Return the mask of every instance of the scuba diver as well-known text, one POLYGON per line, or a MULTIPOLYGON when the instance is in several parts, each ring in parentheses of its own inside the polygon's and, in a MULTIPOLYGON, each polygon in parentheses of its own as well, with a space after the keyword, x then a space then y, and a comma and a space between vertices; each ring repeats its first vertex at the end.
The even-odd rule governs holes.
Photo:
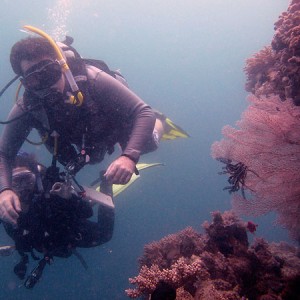
MULTIPOLYGON (((21 280, 25 279, 29 260, 28 253, 35 260, 39 260, 37 267, 33 269, 24 282, 24 286, 29 289, 33 288, 40 278, 46 265, 52 263, 54 256, 66 258, 74 254, 79 258, 85 268, 87 268, 85 261, 75 249, 79 247, 86 248, 98 246, 109 241, 112 237, 114 224, 114 205, 112 201, 112 186, 104 180, 100 185, 103 192, 89 193, 82 194, 82 187, 75 183, 67 172, 60 172, 58 168, 54 171, 52 167, 46 168, 37 162, 33 156, 25 153, 19 153, 16 158, 13 168, 12 187, 21 201, 21 210, 16 227, 9 223, 3 223, 5 230, 15 243, 11 248, 17 250, 21 257, 20 261, 14 268, 14 272, 21 280), (93 215, 92 205, 98 205, 97 222, 89 220, 93 215)), ((2 249, 8 251, 8 245, 2 249)))
POLYGON ((44 32, 31 26, 25 26, 26 29, 39 35, 21 40, 12 47, 10 55, 11 66, 16 75, 0 93, 0 97, 13 82, 19 78, 25 90, 22 97, 18 97, 6 121, 0 124, 5 124, 0 141, 0 217, 7 232, 15 242, 15 247, 21 255, 21 260, 15 268, 15 272, 21 279, 25 278, 28 259, 27 253, 31 253, 32 259, 38 259, 34 251, 44 254, 38 265, 25 280, 25 287, 32 288, 38 280, 45 266, 52 261, 54 256, 67 257, 74 253, 84 263, 76 251, 76 247, 94 247, 108 241, 112 237, 114 213, 110 187, 114 184, 126 185, 134 173, 138 175, 137 164, 141 155, 156 150, 160 141, 189 135, 162 114, 154 110, 128 88, 126 81, 119 72, 110 70, 103 61, 82 58, 72 46, 72 39, 68 37, 64 43, 56 42, 44 32), (113 154, 116 144, 121 146, 121 154, 108 167, 101 177, 101 193, 97 193, 91 189, 81 186, 75 179, 76 174, 87 164, 96 164, 102 162, 106 154, 113 154), (52 165, 46 169, 33 160, 20 159, 17 154, 33 128, 37 129, 43 143, 52 155, 52 165), (99 203, 98 222, 87 220, 94 214, 89 203, 99 203), (63 165, 64 171, 60 173, 57 163, 63 165))
POLYGON ((58 162, 75 175, 86 164, 100 163, 106 155, 113 152, 116 144, 121 145, 121 155, 114 160, 108 167, 104 175, 105 180, 111 184, 126 184, 136 170, 136 166, 141 154, 156 150, 160 140, 165 133, 167 139, 173 138, 172 131, 182 137, 187 137, 187 134, 161 114, 156 112, 127 87, 124 78, 117 72, 110 71, 104 62, 99 67, 99 61, 88 59, 83 59, 71 45, 72 41, 69 37, 64 44, 56 42, 44 32, 32 26, 24 26, 27 30, 37 33, 39 37, 29 37, 19 41, 11 48, 10 59, 12 68, 17 75, 14 80, 19 78, 25 89, 24 96, 17 100, 10 113, 7 122, 0 122, 5 125, 0 141, 0 219, 5 222, 16 226, 22 210, 19 197, 12 185, 12 169, 11 164, 32 129, 37 129, 46 147, 53 155, 52 166, 54 170, 58 162))

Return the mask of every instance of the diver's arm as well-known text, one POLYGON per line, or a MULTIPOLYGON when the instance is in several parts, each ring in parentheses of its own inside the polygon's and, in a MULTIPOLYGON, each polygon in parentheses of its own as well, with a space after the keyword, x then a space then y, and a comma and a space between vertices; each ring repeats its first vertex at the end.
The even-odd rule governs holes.
MULTIPOLYGON (((20 199, 12 189, 12 163, 17 153, 24 141, 27 136, 29 131, 29 126, 28 119, 25 115, 25 117, 20 119, 5 126, 0 141, 0 219, 11 224, 16 225, 17 219, 21 210, 20 199)), ((9 115, 8 120, 15 118, 23 114, 23 111, 17 103, 13 108, 9 115)))
POLYGON ((138 162, 140 156, 144 151, 146 146, 152 138, 152 135, 155 123, 155 115, 152 109, 134 93, 122 84, 104 72, 98 72, 93 81, 94 82, 94 86, 93 90, 95 94, 94 97, 99 98, 101 102, 101 109, 105 110, 106 115, 111 116, 111 122, 120 122, 124 129, 128 131, 128 139, 123 150, 123 155, 131 159, 136 163, 138 162))
MULTIPOLYGON (((145 103, 135 94, 121 83, 104 72, 97 71, 92 80, 92 95, 96 101, 98 106, 105 114, 109 118, 109 122, 117 130, 121 130, 122 134, 119 132, 123 150, 122 155, 111 163, 107 169, 104 175, 109 183, 114 184, 126 184, 130 179, 135 170, 135 166, 144 150, 152 139, 152 135, 155 123, 155 115, 151 108, 145 103)), ((90 80, 92 76, 88 72, 90 80)))
MULTIPOLYGON (((0 192, 6 189, 11 189, 11 184, 12 180, 11 175, 12 170, 11 166, 14 159, 29 133, 31 128, 29 114, 28 114, 23 117, 4 126, 3 132, 0 141, 0 192)), ((24 112, 20 104, 15 104, 8 116, 8 120, 11 120, 20 116, 25 113, 24 112)))

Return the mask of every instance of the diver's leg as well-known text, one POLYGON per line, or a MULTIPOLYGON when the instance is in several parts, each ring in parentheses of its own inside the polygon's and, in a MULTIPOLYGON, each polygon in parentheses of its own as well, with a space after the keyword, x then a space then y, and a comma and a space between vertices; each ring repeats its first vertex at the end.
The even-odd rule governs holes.
POLYGON ((153 132, 153 136, 155 143, 156 141, 157 146, 163 135, 165 131, 164 125, 165 123, 165 121, 161 119, 157 118, 156 119, 155 124, 153 132))
POLYGON ((78 237, 76 240, 75 246, 80 247, 86 248, 93 247, 106 243, 112 238, 114 226, 114 209, 103 206, 99 206, 98 211, 98 222, 94 222, 86 220, 81 223, 80 228, 78 233, 78 237))
POLYGON ((152 135, 152 137, 146 144, 143 150, 142 154, 144 154, 155 151, 158 147, 161 139, 166 130, 166 116, 159 112, 155 110, 154 110, 156 118, 156 119, 152 135))
POLYGON ((114 226, 115 214, 114 209, 104 206, 99 206, 98 209, 98 226, 101 232, 101 239, 102 243, 106 243, 107 242, 112 238, 113 234, 114 226))
POLYGON ((16 264, 14 268, 14 272, 18 277, 19 279, 23 280, 25 277, 27 269, 27 265, 29 261, 28 256, 28 255, 23 252, 19 251, 18 251, 21 257, 21 258, 20 262, 16 264))
MULTIPOLYGON (((76 242, 76 246, 81 247, 93 247, 107 242, 111 239, 113 234, 115 214, 114 209, 114 205, 110 206, 100 204, 98 207, 97 224, 96 222, 92 222, 88 220, 83 221, 80 227, 80 239, 76 242)), ((112 185, 110 184, 103 177, 100 187, 101 192, 111 197, 112 197, 113 193, 112 189, 112 185)))

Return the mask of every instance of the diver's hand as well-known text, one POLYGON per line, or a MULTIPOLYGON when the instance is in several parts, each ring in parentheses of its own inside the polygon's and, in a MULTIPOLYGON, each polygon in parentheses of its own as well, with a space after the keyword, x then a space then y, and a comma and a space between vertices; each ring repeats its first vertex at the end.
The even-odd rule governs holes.
POLYGON ((113 184, 124 184, 128 183, 131 178, 131 177, 135 170, 135 162, 133 161, 129 158, 125 156, 121 156, 115 160, 110 164, 105 173, 104 176, 108 182, 108 183, 113 184))
POLYGON ((16 194, 16 193, 11 190, 4 190, 4 191, 0 193, 0 219, 5 222, 9 223, 15 226, 17 225, 17 220, 21 211, 21 206, 19 198, 16 194))

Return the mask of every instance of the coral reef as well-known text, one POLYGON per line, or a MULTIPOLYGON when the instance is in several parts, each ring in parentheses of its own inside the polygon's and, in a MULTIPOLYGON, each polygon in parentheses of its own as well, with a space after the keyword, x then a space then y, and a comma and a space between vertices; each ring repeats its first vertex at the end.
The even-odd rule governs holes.
POLYGON ((144 256, 139 260, 141 266, 139 275, 129 279, 130 283, 136 285, 136 288, 126 290, 127 295, 131 298, 136 298, 141 296, 148 297, 158 288, 162 281, 176 289, 176 299, 218 300, 253 299, 296 299, 300 293, 300 259, 297 255, 297 248, 284 244, 270 244, 262 239, 256 239, 251 247, 249 244, 247 234, 247 224, 241 221, 231 212, 213 212, 213 222, 204 222, 203 227, 206 234, 200 234, 190 227, 176 234, 169 235, 161 240, 145 246, 144 256))
MULTIPOLYGON (((249 97, 250 105, 243 113, 241 120, 237 122, 237 129, 226 125, 222 131, 224 139, 212 144, 212 157, 233 166, 235 162, 247 167, 240 168, 226 167, 225 171, 230 175, 228 183, 236 183, 231 179, 241 177, 240 172, 244 169, 242 180, 238 183, 243 184, 243 189, 250 191, 247 200, 245 196, 233 195, 233 208, 238 214, 251 215, 261 215, 274 210, 278 215, 278 222, 290 231, 291 235, 300 242, 300 171, 300 107, 293 105, 292 100, 281 101, 279 97, 271 96, 258 99, 253 95, 249 97), (236 169, 239 173, 233 174, 236 169)), ((239 190, 233 185, 233 191, 239 190)))
POLYGON ((283 12, 275 24, 275 33, 271 45, 267 46, 246 61, 245 73, 247 75, 246 90, 258 96, 274 94, 279 95, 282 100, 292 98, 298 106, 300 103, 300 88, 299 90, 300 79, 300 0, 292 0, 286 12, 283 12))
POLYGON ((234 194, 232 202, 235 213, 247 215, 261 215, 273 211, 278 215, 277 222, 288 229, 294 239, 300 242, 300 177, 299 173, 300 161, 300 112, 298 106, 300 102, 300 0, 292 0, 286 12, 282 13, 275 25, 275 32, 271 45, 267 46, 247 60, 245 70, 247 77, 246 90, 253 94, 249 97, 250 105, 244 112, 241 119, 237 124, 237 129, 226 125, 222 131, 224 139, 212 145, 212 156, 225 164, 222 174, 227 174, 229 185, 225 189, 234 194), (242 191, 242 196, 234 192, 242 191))

